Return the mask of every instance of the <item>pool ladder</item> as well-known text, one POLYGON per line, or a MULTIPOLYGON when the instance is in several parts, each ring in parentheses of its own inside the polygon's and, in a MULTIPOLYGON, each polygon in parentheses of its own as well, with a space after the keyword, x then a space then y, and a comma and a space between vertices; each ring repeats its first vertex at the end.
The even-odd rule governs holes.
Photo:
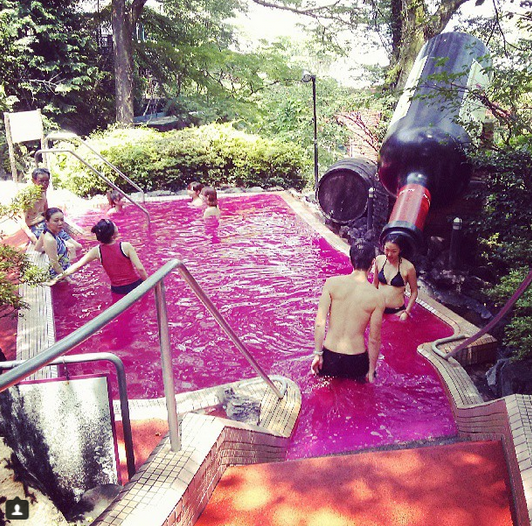
POLYGON ((127 200, 140 210, 146 215, 149 227, 151 223, 150 213, 146 208, 135 201, 102 173, 73 150, 66 148, 49 148, 50 141, 55 141, 60 140, 67 141, 78 142, 90 150, 120 177, 136 189, 141 195, 142 203, 145 204, 145 193, 139 185, 138 185, 111 163, 79 136, 71 132, 59 131, 47 135, 44 140, 45 148, 36 151, 34 157, 36 166, 38 166, 38 159, 41 155, 65 153, 71 154, 86 166, 111 187, 122 195, 127 200))
POLYGON ((280 378, 281 391, 260 366, 182 262, 173 258, 144 281, 136 288, 96 317, 58 342, 36 355, 24 361, 8 362, 2 367, 11 369, 0 376, 0 392, 13 386, 46 366, 57 364, 84 361, 111 360, 117 368, 128 471, 130 478, 134 473, 134 456, 126 385, 121 360, 110 353, 97 353, 93 355, 82 355, 59 358, 87 339, 122 313, 151 290, 155 288, 155 293, 162 372, 168 417, 170 443, 172 451, 179 451, 181 447, 172 364, 164 281, 167 275, 177 268, 183 278, 225 332, 280 401, 284 396, 287 384, 280 378))

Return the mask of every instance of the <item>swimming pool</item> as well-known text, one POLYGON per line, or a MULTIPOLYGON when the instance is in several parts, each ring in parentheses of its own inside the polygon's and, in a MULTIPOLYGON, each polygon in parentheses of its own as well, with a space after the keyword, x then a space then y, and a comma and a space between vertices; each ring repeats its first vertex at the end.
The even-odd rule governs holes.
MULTIPOLYGON (((133 242, 149 274, 173 257, 181 259, 267 373, 288 376, 300 386, 304 403, 288 457, 295 458, 319 455, 455 434, 456 430, 447 399, 436 373, 415 351, 420 343, 451 335, 452 329, 418 305, 412 316, 405 324, 388 317, 383 326, 383 353, 379 362, 377 382, 372 386, 351 381, 318 379, 309 374, 313 339, 313 323, 319 295, 325 279, 329 276, 352 271, 348 258, 336 250, 293 211, 279 194, 246 195, 221 197, 222 220, 203 220, 201 211, 182 199, 147 204, 152 216, 152 227, 148 230, 144 215, 131 207, 113 218, 121 230, 121 239, 133 242)), ((256 374, 176 273, 165 279, 176 390, 183 392, 252 377, 256 374)), ((130 398, 153 398, 163 396, 154 300, 151 293, 88 341, 74 349, 73 353, 104 351, 117 353, 125 363, 130 398)), ((99 264, 94 263, 77 272, 75 285, 60 283, 53 290, 57 338, 62 338, 104 310, 111 302, 109 283, 99 264)), ((75 220, 89 229, 102 216, 102 212, 90 212, 75 220)), ((93 366, 81 367, 84 372, 93 371, 93 366)), ((84 247, 92 246, 95 242, 84 242, 84 247)))

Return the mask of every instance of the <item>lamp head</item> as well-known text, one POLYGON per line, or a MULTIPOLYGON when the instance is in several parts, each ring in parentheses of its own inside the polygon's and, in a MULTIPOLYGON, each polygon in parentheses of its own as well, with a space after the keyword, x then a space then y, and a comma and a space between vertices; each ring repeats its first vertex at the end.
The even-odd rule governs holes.
POLYGON ((305 70, 302 75, 301 81, 304 82, 309 82, 313 80, 315 80, 316 76, 305 70))

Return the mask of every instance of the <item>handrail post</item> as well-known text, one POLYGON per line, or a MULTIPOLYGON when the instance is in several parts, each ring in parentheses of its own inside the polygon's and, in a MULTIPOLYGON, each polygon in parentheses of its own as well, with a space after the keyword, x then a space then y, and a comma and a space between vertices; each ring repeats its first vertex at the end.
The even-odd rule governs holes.
POLYGON ((111 361, 115 366, 117 374, 117 379, 119 390, 120 405, 121 411, 124 445, 126 453, 126 461, 129 479, 131 479, 135 473, 135 465, 134 448, 131 424, 127 391, 127 384, 125 371, 123 363, 119 357, 110 353, 106 353, 111 356, 106 356, 105 359, 111 361))
POLYGON ((178 270, 183 278, 194 292, 198 298, 209 311, 222 329, 244 356, 250 364, 266 383, 275 394, 279 400, 283 399, 283 395, 253 357, 245 346, 215 306, 183 263, 180 260, 177 265, 178 270))
POLYGON ((166 304, 164 282, 159 280, 155 288, 155 294, 161 355, 161 360, 163 380, 168 416, 170 442, 172 451, 176 452, 180 450, 181 446, 179 432, 179 425, 176 402, 171 353, 166 304))

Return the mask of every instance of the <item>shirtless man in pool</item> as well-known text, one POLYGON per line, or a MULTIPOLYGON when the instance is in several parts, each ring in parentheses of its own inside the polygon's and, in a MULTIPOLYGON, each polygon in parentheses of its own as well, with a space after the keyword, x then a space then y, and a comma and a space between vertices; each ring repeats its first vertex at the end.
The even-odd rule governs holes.
POLYGON ((365 242, 360 242, 353 245, 350 250, 350 258, 354 269, 352 274, 332 277, 326 280, 319 302, 315 325, 315 347, 311 370, 316 375, 338 376, 356 379, 366 379, 370 384, 374 382, 376 365, 380 350, 381 338, 381 328, 385 302, 383 294, 368 282, 368 271, 372 265, 375 253, 373 246, 365 242), (369 324, 368 348, 365 347, 364 334, 369 324), (329 325, 326 338, 325 333, 327 318, 329 318, 329 325))

